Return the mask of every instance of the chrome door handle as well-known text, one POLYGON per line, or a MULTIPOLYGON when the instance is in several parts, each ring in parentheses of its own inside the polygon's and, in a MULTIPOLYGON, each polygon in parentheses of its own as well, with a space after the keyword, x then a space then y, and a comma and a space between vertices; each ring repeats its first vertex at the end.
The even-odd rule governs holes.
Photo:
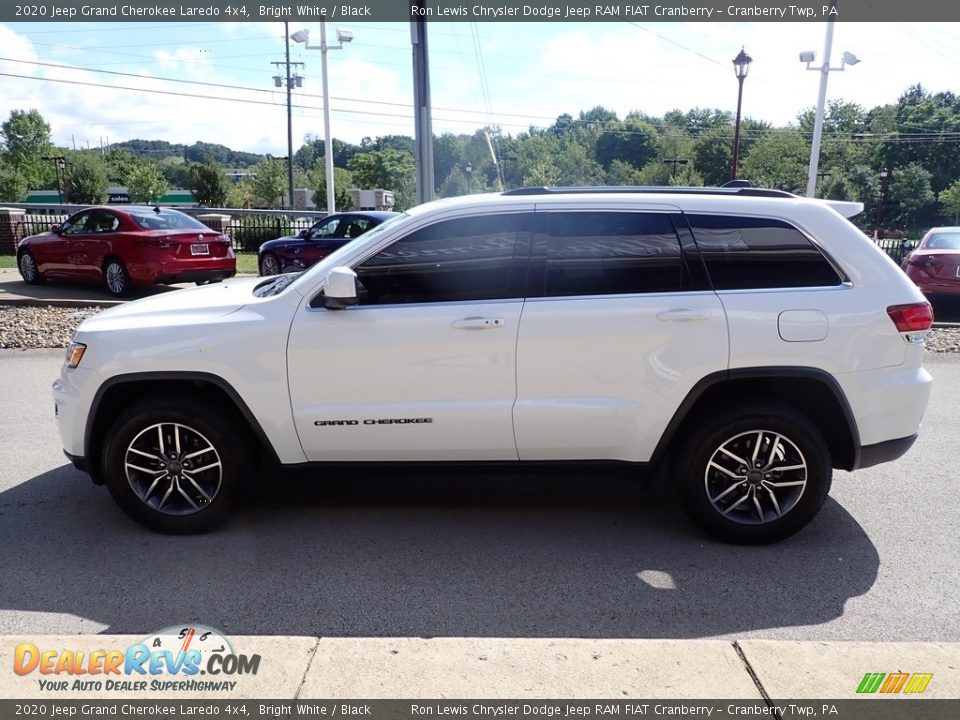
POLYGON ((685 308, 673 309, 661 312, 657 314, 657 319, 662 321, 677 322, 686 322, 707 320, 712 316, 709 310, 701 310, 685 308))
POLYGON ((477 330, 497 328, 505 325, 504 319, 500 318, 469 317, 454 322, 453 327, 457 329, 473 329, 477 330))

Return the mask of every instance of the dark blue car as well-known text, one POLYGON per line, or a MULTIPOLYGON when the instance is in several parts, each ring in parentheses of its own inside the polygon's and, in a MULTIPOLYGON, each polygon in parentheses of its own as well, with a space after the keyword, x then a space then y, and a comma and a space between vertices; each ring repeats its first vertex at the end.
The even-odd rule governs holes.
POLYGON ((329 215, 295 236, 283 237, 265 242, 259 249, 258 265, 261 277, 283 273, 299 271, 307 268, 337 249, 376 226, 400 214, 399 213, 382 211, 359 211, 333 214, 329 215))

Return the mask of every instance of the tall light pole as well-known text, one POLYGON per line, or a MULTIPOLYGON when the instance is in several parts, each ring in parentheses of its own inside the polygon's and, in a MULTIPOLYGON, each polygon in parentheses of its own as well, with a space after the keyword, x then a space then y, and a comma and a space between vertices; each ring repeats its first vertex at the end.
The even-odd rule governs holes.
POLYGON ((350 30, 337 29, 338 44, 334 46, 328 44, 326 38, 325 21, 320 20, 321 42, 319 46, 310 46, 309 41, 309 30, 301 30, 291 34, 290 38, 299 43, 303 43, 306 49, 320 49, 322 57, 322 82, 324 125, 324 134, 325 175, 327 194, 327 213, 336 212, 333 166, 333 154, 330 117, 327 59, 327 51, 343 49, 344 44, 352 41, 354 36, 350 30))
POLYGON ((825 109, 825 101, 828 77, 831 71, 843 71, 846 65, 855 65, 861 61, 850 52, 843 52, 841 67, 830 67, 834 22, 831 18, 827 23, 824 46, 824 60, 822 66, 818 68, 809 67, 815 59, 815 53, 811 51, 800 52, 800 61, 806 63, 806 69, 821 73, 813 134, 806 192, 806 197, 814 197, 818 172, 820 148, 825 109))
POLYGON ((743 47, 740 52, 733 61, 734 68, 738 83, 738 95, 733 153, 731 173, 731 179, 736 181, 738 173, 741 116, 743 85, 744 81, 748 74, 752 59, 745 51, 743 47))

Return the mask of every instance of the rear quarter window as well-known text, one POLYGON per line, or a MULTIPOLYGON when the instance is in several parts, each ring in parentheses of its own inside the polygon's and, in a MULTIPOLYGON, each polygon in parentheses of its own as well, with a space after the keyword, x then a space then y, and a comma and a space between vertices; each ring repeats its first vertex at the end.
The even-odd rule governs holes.
POLYGON ((715 289, 722 290, 807 287, 828 287, 842 284, 843 278, 817 246, 795 227, 781 220, 762 218, 692 214, 686 216, 715 289))

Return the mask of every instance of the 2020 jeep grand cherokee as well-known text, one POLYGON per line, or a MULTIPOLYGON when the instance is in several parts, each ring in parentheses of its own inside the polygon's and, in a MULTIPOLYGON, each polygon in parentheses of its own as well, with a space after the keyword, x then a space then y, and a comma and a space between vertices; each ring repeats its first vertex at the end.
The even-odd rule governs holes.
POLYGON ((336 461, 544 463, 604 460, 655 466, 670 457, 670 472, 696 522, 719 539, 767 543, 798 531, 816 515, 827 496, 833 467, 851 470, 898 458, 914 442, 930 391, 930 375, 922 368, 923 339, 933 320, 929 304, 897 267, 843 216, 860 211, 858 204, 815 201, 760 189, 540 188, 427 203, 377 228, 300 275, 241 280, 141 300, 91 317, 77 331, 54 389, 59 429, 67 456, 109 490, 124 511, 149 528, 174 533, 204 531, 226 518, 258 456, 286 466, 336 461))

